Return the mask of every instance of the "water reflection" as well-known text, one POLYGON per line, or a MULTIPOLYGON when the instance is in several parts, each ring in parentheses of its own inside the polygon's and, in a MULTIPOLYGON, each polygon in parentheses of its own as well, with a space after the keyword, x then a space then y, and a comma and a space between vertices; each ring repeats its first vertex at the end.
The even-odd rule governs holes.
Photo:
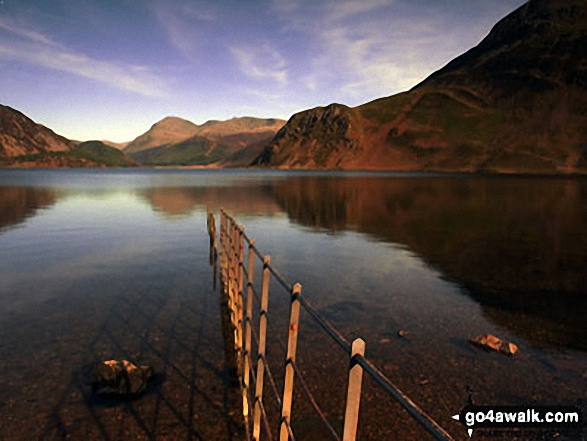
POLYGON ((20 224, 30 217, 35 215, 38 209, 50 206, 54 204, 56 200, 55 191, 47 189, 30 187, 8 186, 0 186, 0 233, 9 228, 20 224))
POLYGON ((583 318, 587 307, 587 235, 583 234, 587 225, 587 183, 583 180, 512 178, 406 178, 400 179, 378 178, 336 178, 308 177, 296 178, 274 185, 275 197, 291 219, 300 224, 334 232, 350 229, 368 234, 380 240, 406 245, 451 279, 464 286, 468 294, 481 304, 487 317, 535 341, 545 341, 587 349, 587 329, 583 318))
POLYGON ((280 212, 280 208, 273 198, 271 185, 257 183, 257 185, 178 187, 158 187, 142 189, 139 194, 152 205, 153 209, 169 216, 185 216, 195 210, 208 207, 214 210, 224 209, 235 214, 258 215, 265 215, 280 212))
MULTIPOLYGON (((492 321, 536 342, 547 342, 587 349, 587 335, 584 314, 587 307, 587 181, 579 179, 545 179, 523 178, 347 176, 299 174, 273 176, 252 174, 246 179, 237 179, 227 171, 227 181, 222 182, 222 174, 203 174, 201 183, 193 173, 183 186, 178 185, 181 180, 173 173, 170 186, 161 172, 154 173, 160 186, 146 185, 150 178, 142 171, 137 173, 140 185, 132 186, 132 176, 124 175, 124 186, 64 187, 62 182, 37 187, 19 186, 0 186, 0 233, 34 215, 39 208, 50 206, 75 195, 98 192, 106 196, 116 193, 149 206, 167 217, 184 217, 196 210, 223 208, 236 215, 272 216, 284 211, 295 224, 335 233, 348 230, 364 233, 379 241, 400 244, 416 253, 445 276, 461 285, 465 293, 481 305, 485 316, 492 321)), ((92 175, 93 182, 100 178, 92 175)))

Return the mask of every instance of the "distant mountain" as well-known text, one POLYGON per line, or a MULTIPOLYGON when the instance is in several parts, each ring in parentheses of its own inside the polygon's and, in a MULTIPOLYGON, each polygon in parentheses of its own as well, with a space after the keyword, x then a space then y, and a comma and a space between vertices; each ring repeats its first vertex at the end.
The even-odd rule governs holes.
POLYGON ((147 132, 128 145, 124 150, 140 163, 148 165, 206 165, 215 164, 228 166, 247 165, 255 158, 266 144, 285 123, 285 121, 276 119, 263 119, 248 117, 244 117, 221 121, 210 121, 198 126, 188 121, 175 118, 171 121, 167 118, 156 124, 147 132), (173 123, 176 127, 180 126, 187 130, 179 130, 175 132, 169 129, 169 123, 173 123), (148 144, 152 147, 145 148, 148 144))
POLYGON ((80 144, 73 148, 69 153, 72 156, 86 159, 95 163, 102 164, 108 166, 124 167, 129 166, 139 166, 139 163, 118 149, 110 146, 101 141, 88 141, 80 144))
POLYGON ((167 117, 162 120, 154 124, 149 130, 132 141, 123 149, 125 153, 129 154, 153 148, 180 142, 190 137, 196 133, 198 126, 190 121, 175 117, 167 117))
POLYGON ((8 106, 0 105, 0 160, 21 155, 32 154, 37 154, 47 152, 63 152, 68 151, 74 146, 73 142, 55 133, 51 130, 33 121, 20 112, 8 106))
POLYGON ((131 142, 127 142, 119 143, 106 140, 101 140, 101 142, 108 146, 113 147, 120 150, 122 150, 131 142))
POLYGON ((295 114, 251 164, 285 168, 326 168, 459 171, 474 172, 570 173, 587 173, 587 66, 585 52, 587 45, 587 2, 583 0, 531 0, 496 24, 487 37, 478 45, 452 61, 408 92, 381 99, 353 108, 335 104, 295 114))

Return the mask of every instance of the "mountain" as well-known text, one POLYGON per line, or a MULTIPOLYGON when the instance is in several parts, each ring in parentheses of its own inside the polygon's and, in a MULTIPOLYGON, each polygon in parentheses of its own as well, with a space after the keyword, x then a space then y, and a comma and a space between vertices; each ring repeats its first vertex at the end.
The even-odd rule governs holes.
POLYGON ((294 115, 253 161, 252 165, 286 168, 318 168, 420 170, 521 173, 587 173, 587 66, 584 49, 587 45, 587 3, 583 0, 531 0, 496 24, 487 37, 475 47, 453 60, 409 91, 351 108, 338 104, 308 110, 294 115))
POLYGON ((241 117, 223 121, 212 120, 198 126, 185 120, 167 118, 157 123, 147 132, 128 145, 124 150, 140 163, 151 165, 202 165, 219 164, 227 166, 247 165, 259 154, 261 150, 273 137, 278 130, 284 125, 286 121, 275 119, 264 119, 248 117, 241 117), (170 123, 181 129, 174 131, 170 127, 170 123), (171 135, 176 136, 173 140, 171 135))
POLYGON ((7 106, 0 105, 0 165, 27 167, 93 167, 116 166, 135 166, 140 165, 120 151, 99 141, 93 141, 81 143, 75 142, 56 134, 51 130, 35 122, 20 112, 7 106))
POLYGON ((108 146, 113 147, 119 150, 123 150, 130 142, 127 142, 119 143, 106 140, 101 140, 102 143, 108 146))
POLYGON ((8 106, 0 105, 0 160, 21 155, 36 154, 47 152, 63 152, 68 151, 73 147, 74 143, 63 137, 55 133, 51 130, 33 121, 20 112, 8 106))
POLYGON ((102 164, 108 166, 124 167, 129 166, 139 166, 140 164, 115 147, 110 146, 101 141, 88 141, 79 144, 70 151, 68 155, 86 159, 95 163, 102 164))
POLYGON ((162 120, 154 124, 149 130, 132 141, 123 149, 125 153, 129 154, 152 148, 175 143, 182 141, 194 135, 198 127, 197 125, 189 121, 175 117, 167 117, 162 120))

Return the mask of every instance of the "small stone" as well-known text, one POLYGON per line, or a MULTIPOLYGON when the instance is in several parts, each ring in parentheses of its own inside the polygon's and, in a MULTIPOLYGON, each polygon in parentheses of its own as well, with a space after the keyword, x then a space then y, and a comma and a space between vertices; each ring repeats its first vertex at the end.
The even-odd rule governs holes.
POLYGON ((473 344, 484 349, 493 350, 511 356, 515 355, 519 351, 516 345, 510 342, 507 342, 491 334, 482 335, 482 334, 468 340, 473 344))
POLYGON ((147 366, 137 366, 126 360, 121 361, 113 360, 107 360, 97 365, 93 372, 92 390, 98 394, 133 395, 137 395, 143 392, 147 387, 148 383, 153 377, 154 373, 152 368, 147 366))
POLYGON ((388 338, 383 338, 379 340, 379 343, 384 344, 389 343, 390 341, 390 339, 388 338))
POLYGON ((398 333, 398 336, 404 338, 406 338, 408 334, 408 332, 404 330, 400 330, 398 333))

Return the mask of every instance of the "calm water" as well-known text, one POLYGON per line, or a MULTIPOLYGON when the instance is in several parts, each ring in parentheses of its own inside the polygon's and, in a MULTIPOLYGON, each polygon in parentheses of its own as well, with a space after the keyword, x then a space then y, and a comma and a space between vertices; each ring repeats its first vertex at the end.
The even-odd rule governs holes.
MULTIPOLYGON (((195 319, 209 313, 213 327, 220 327, 208 260, 205 220, 206 208, 231 212, 289 281, 302 283, 305 296, 349 337, 362 336, 367 342, 367 350, 393 381, 458 437, 465 430, 449 418, 464 405, 466 385, 472 385, 479 404, 577 404, 587 393, 587 180, 578 178, 482 177, 380 174, 138 170, 128 171, 0 170, 0 367, 0 417, 14 419, 31 407, 20 402, 42 402, 48 395, 73 393, 51 376, 57 367, 70 376, 112 351, 140 359, 166 359, 151 347, 154 330, 134 316, 150 307, 165 326, 165 304, 192 307, 195 319), (512 358, 478 350, 467 343, 468 337, 489 332, 516 343, 521 353, 512 358), (143 340, 138 349, 112 334, 136 320, 134 330, 143 340), (38 387, 39 378, 52 378, 47 387, 38 387), (122 322, 108 329, 113 313, 122 322), (397 338, 398 330, 408 330, 408 339, 397 338)), ((319 385, 326 365, 316 359, 331 346, 310 324, 300 330, 300 359, 319 385)), ((47 419, 40 418, 36 438, 59 438, 53 415, 61 409, 59 400, 47 408, 47 419)), ((276 289, 269 306, 278 324, 287 309, 285 299, 276 289)), ((110 427, 91 412, 79 415, 75 423, 110 427)), ((363 409, 367 420, 378 417, 382 404, 364 400, 363 409)), ((332 392, 321 395, 328 408, 332 392)), ((331 410, 334 420, 341 411, 331 410)))

